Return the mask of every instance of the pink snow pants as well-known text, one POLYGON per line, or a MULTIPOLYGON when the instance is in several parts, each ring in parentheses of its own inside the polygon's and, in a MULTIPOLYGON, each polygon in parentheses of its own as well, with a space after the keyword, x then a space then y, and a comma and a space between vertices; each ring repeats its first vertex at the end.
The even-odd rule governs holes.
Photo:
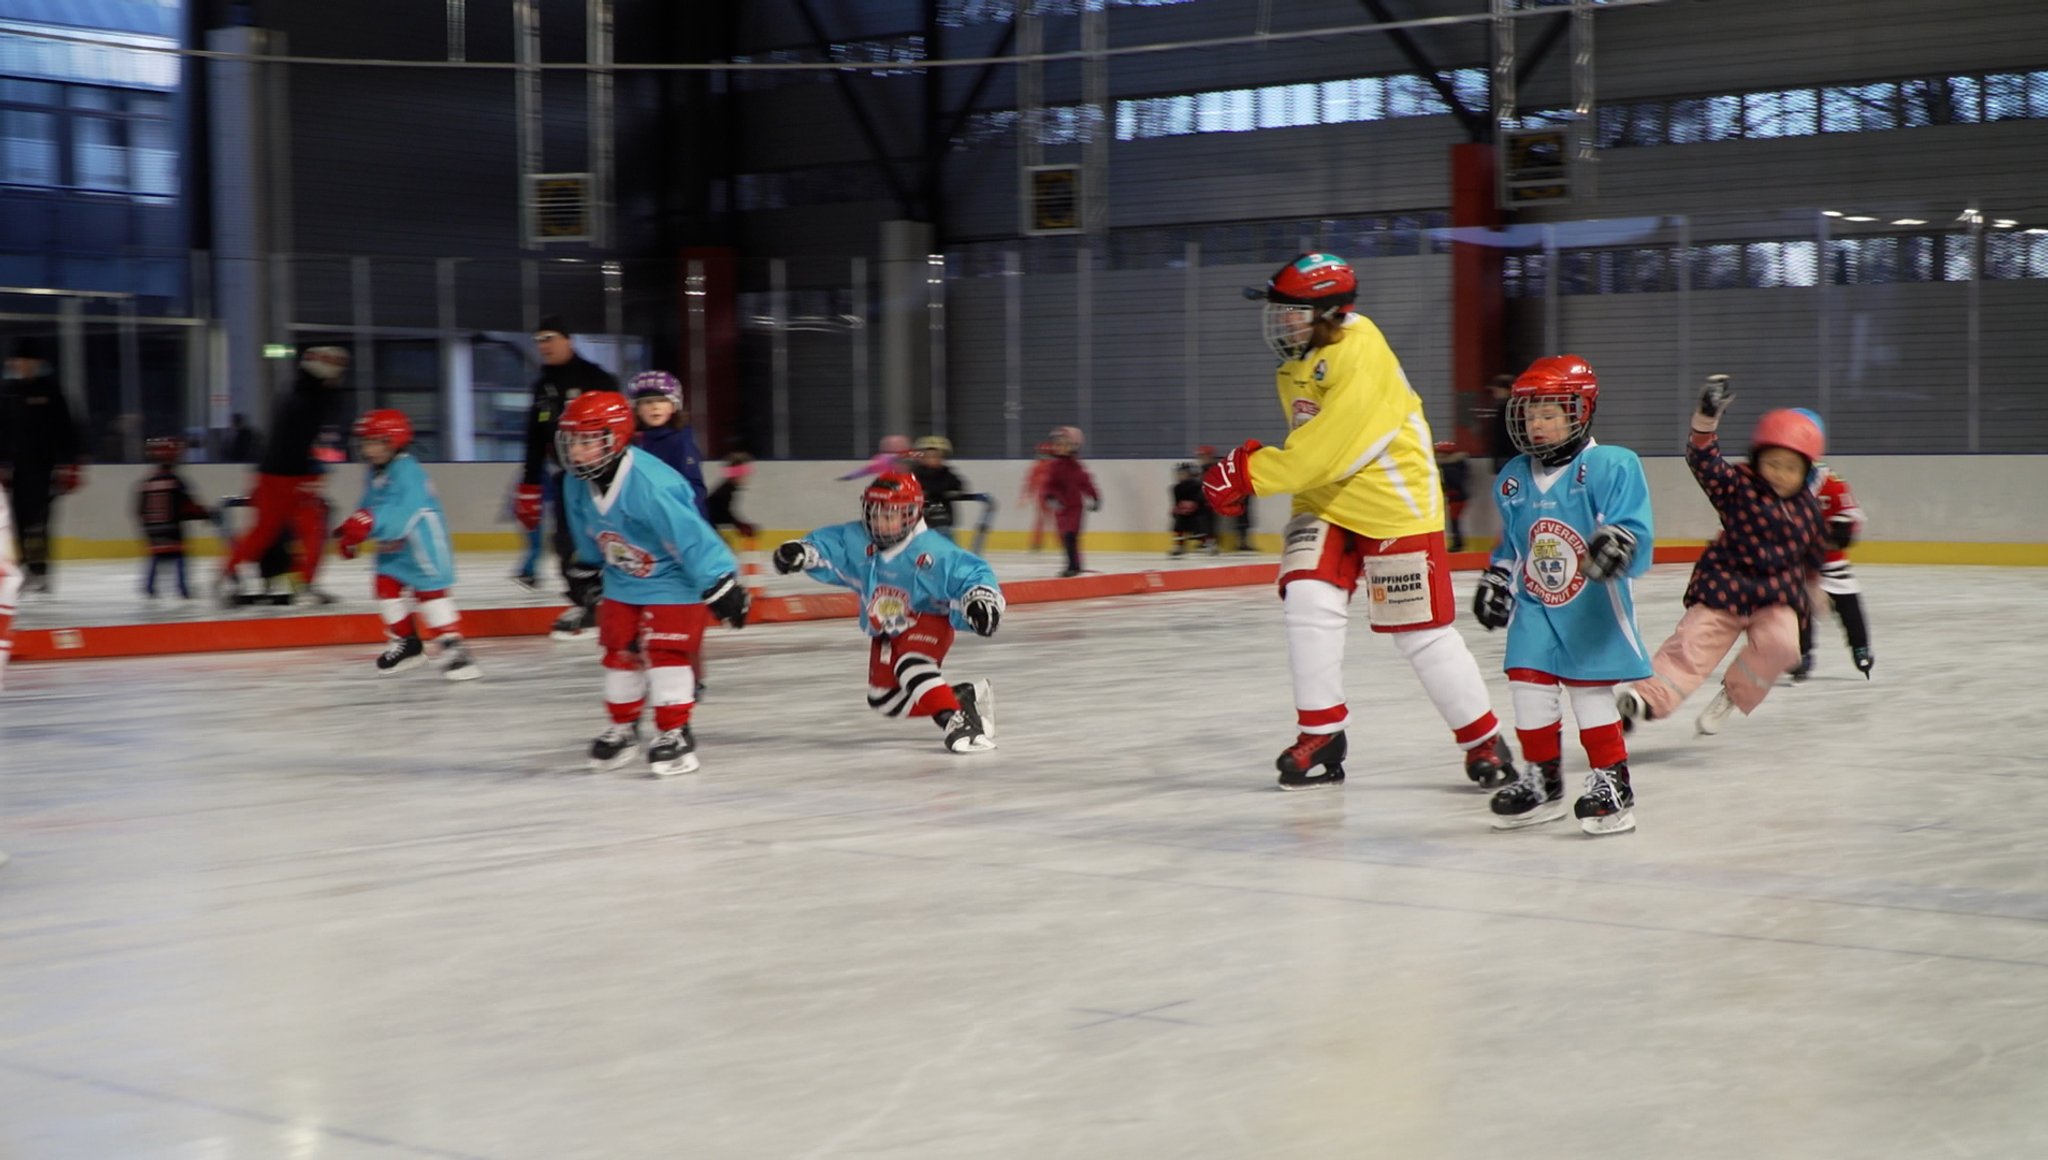
POLYGON ((1655 718, 1668 717, 1708 678, 1740 634, 1747 632, 1748 642, 1726 671, 1722 681, 1732 703, 1747 716, 1763 701, 1775 681, 1799 660, 1796 613, 1783 604, 1763 608, 1746 617, 1696 604, 1687 610, 1675 630, 1652 658, 1653 678, 1635 685, 1655 718))

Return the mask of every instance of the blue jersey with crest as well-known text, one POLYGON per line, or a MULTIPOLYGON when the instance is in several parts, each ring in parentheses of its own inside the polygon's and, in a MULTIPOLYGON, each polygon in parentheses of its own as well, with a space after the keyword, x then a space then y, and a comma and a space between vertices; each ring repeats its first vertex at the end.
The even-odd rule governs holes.
POLYGON ((1514 606, 1507 637, 1505 667, 1537 670, 1567 680, 1606 682, 1649 678, 1649 656, 1636 625, 1631 578, 1645 573, 1652 564, 1653 523, 1647 481, 1637 455, 1625 449, 1590 444, 1562 468, 1549 470, 1522 454, 1507 462, 1494 482, 1493 493, 1503 532, 1490 562, 1510 572, 1514 606), (1584 554, 1597 528, 1612 524, 1636 536, 1637 551, 1626 575, 1596 582, 1583 575, 1584 554))
POLYGON ((368 538, 377 543, 374 570, 418 591, 434 592, 451 586, 455 579, 452 550, 445 516, 423 467, 410 452, 399 452, 383 467, 370 467, 360 508, 371 513, 374 522, 368 538))
POLYGON ((563 501, 579 562, 603 564, 605 598, 632 604, 702 604, 704 592, 723 576, 738 572, 733 552, 696 510, 694 492, 674 469, 641 448, 628 447, 609 485, 600 492, 591 482, 567 474, 562 481, 563 501))
POLYGON ((862 596, 862 629, 870 636, 896 636, 911 627, 917 615, 945 615, 956 630, 972 631, 959 606, 966 594, 979 586, 992 590, 1002 606, 1001 588, 990 566, 978 556, 922 525, 901 543, 887 550, 875 548, 862 521, 821 527, 803 538, 820 556, 820 566, 806 570, 813 579, 850 589, 862 596))

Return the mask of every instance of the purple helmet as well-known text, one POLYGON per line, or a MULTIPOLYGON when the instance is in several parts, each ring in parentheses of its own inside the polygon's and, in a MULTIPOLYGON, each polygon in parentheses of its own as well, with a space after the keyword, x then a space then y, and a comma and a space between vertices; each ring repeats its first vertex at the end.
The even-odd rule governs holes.
POLYGON ((630 381, 627 392, 628 398, 634 401, 652 397, 663 397, 680 407, 682 400, 682 388, 677 378, 668 371, 643 371, 630 381))

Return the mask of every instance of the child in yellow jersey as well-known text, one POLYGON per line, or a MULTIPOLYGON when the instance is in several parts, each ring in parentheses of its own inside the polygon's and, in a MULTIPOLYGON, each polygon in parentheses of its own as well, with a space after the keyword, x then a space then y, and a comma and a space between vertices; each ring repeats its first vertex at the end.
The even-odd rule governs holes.
POLYGON ((1276 384, 1292 430, 1283 447, 1267 448, 1251 440, 1211 466, 1203 479, 1207 500, 1220 514, 1235 514, 1254 495, 1293 494, 1292 518, 1286 527, 1280 576, 1299 735, 1276 761, 1282 790, 1342 783, 1349 715, 1343 694, 1342 669, 1350 599, 1365 579, 1373 632, 1390 634, 1461 747, 1467 776, 1482 789, 1503 785, 1514 778, 1513 758, 1492 711, 1480 668, 1452 623, 1457 612, 1446 555, 1444 502, 1423 407, 1379 329, 1353 309, 1358 281, 1348 264, 1332 254, 1303 254, 1274 274, 1264 291, 1266 340, 1281 358, 1276 384))

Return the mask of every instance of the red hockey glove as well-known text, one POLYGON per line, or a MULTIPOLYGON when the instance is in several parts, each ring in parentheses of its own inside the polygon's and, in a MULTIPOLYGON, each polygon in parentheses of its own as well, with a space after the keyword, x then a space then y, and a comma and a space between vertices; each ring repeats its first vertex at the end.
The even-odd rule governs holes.
POLYGON ((539 484, 520 484, 516 490, 513 508, 513 514, 517 522, 527 531, 533 531, 539 528, 542 517, 542 490, 539 484))
POLYGON ((60 496, 68 495, 76 491, 83 485, 85 477, 84 467, 79 464, 61 464, 54 469, 52 475, 52 489, 55 495, 60 496))
POLYGON ((1233 516, 1243 513, 1248 500, 1254 496, 1248 465, 1249 455, 1263 446, 1257 440, 1250 440, 1240 447, 1233 449, 1206 470, 1202 481, 1205 497, 1210 507, 1222 515, 1233 516))
POLYGON ((339 542, 338 549, 343 559, 353 559, 357 554, 358 546, 368 539, 375 519, 367 509, 358 509, 334 531, 334 536, 339 542))

